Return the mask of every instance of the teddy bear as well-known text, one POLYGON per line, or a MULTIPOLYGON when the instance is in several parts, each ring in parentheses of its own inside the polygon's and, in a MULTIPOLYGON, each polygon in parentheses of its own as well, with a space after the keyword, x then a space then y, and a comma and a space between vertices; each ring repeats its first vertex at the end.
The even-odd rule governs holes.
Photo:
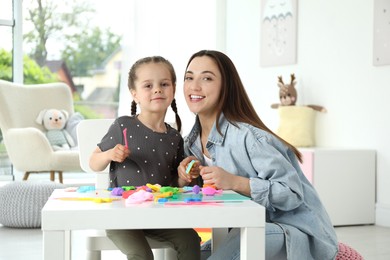
MULTIPOLYGON (((295 87, 296 83, 296 79, 294 74, 291 74, 291 79, 290 84, 285 84, 283 81, 282 76, 278 76, 278 82, 277 84, 279 88, 279 95, 280 103, 278 104, 273 104, 272 103, 271 108, 277 109, 281 106, 294 106, 296 105, 297 97, 297 91, 295 87)), ((309 107, 319 112, 326 112, 326 110, 324 107, 317 105, 305 105, 303 106, 309 107)))
POLYGON ((70 135, 65 129, 66 124, 69 116, 68 112, 64 110, 52 109, 45 109, 41 111, 36 119, 37 123, 44 126, 46 131, 45 134, 49 141, 54 151, 61 150, 68 150, 75 145, 73 138, 70 135))

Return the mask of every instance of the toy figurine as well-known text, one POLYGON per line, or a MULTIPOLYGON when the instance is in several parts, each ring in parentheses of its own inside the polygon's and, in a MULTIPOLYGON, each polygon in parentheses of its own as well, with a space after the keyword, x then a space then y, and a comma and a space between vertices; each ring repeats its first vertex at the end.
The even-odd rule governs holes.
MULTIPOLYGON (((278 82, 277 84, 279 88, 279 95, 280 103, 278 104, 273 104, 272 103, 271 108, 277 109, 281 106, 295 106, 297 101, 297 91, 295 87, 296 85, 296 79, 294 74, 291 74, 291 80, 289 84, 285 84, 283 81, 282 76, 278 76, 278 82)), ((326 110, 324 107, 317 105, 302 105, 308 107, 309 107, 319 112, 326 112, 326 110)))
POLYGON ((52 109, 43 109, 39 114, 36 120, 37 123, 43 125, 47 131, 45 133, 54 151, 61 150, 68 150, 75 146, 75 142, 68 132, 64 129, 67 122, 68 116, 68 112, 64 110, 52 109))

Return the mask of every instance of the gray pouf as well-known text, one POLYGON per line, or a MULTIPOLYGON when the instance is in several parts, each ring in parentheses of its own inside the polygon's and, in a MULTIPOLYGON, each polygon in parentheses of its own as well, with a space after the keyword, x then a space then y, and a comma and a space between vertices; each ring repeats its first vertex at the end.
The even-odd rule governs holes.
POLYGON ((52 182, 40 182, 16 181, 0 187, 0 223, 6 227, 21 228, 41 228, 41 210, 54 190, 60 188, 65 188, 64 184, 52 182))

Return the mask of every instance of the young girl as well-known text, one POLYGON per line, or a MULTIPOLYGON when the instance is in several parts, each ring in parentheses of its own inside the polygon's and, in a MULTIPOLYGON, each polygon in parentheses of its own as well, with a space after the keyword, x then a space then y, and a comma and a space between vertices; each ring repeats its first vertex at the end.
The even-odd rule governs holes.
MULTIPOLYGON (((176 103, 174 98, 176 83, 176 77, 174 69, 169 61, 159 56, 139 59, 130 69, 128 83, 130 91, 133 97, 131 112, 132 116, 123 116, 116 119, 91 156, 90 161, 90 167, 95 171, 103 171, 110 163, 110 187, 133 186, 140 186, 149 183, 165 186, 182 186, 186 181, 178 179, 177 168, 183 157, 183 140, 180 134, 181 122, 177 112, 176 103), (178 129, 177 131, 164 121, 167 110, 170 105, 176 115, 176 122, 178 129), (136 116, 137 104, 140 106, 141 112, 136 116)), ((127 259, 153 259, 152 251, 145 237, 151 237, 157 240, 171 242, 177 253, 179 259, 200 259, 200 238, 193 229, 179 229, 177 230, 107 230, 107 235, 127 257, 127 259)))
MULTIPOLYGON (((304 175, 299 165, 301 155, 297 149, 277 136, 265 126, 254 109, 233 63, 225 54, 217 51, 205 50, 194 54, 189 60, 184 79, 184 92, 187 104, 190 110, 197 115, 195 125, 185 140, 185 152, 189 157, 182 162, 179 168, 179 176, 190 183, 192 173, 196 178, 196 168, 189 174, 185 174, 185 166, 193 159, 197 159, 202 166, 198 167, 204 184, 212 184, 220 189, 233 190, 249 197, 266 208, 265 240, 266 244, 266 259, 288 259, 305 260, 314 259, 329 260, 335 258, 338 248, 337 238, 330 219, 315 190, 304 175)), ((240 230, 233 227, 215 252, 211 255, 210 259, 240 259, 240 230)))

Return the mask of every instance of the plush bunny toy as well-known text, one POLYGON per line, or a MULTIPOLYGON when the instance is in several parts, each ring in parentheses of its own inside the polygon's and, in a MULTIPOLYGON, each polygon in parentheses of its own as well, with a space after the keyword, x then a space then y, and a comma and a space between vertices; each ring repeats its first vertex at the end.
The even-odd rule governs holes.
POLYGON ((74 141, 68 132, 64 129, 68 118, 68 112, 64 110, 52 109, 43 109, 39 114, 36 120, 37 123, 43 125, 46 129, 46 135, 49 141, 52 146, 53 150, 65 150, 69 149, 74 146, 74 141))

